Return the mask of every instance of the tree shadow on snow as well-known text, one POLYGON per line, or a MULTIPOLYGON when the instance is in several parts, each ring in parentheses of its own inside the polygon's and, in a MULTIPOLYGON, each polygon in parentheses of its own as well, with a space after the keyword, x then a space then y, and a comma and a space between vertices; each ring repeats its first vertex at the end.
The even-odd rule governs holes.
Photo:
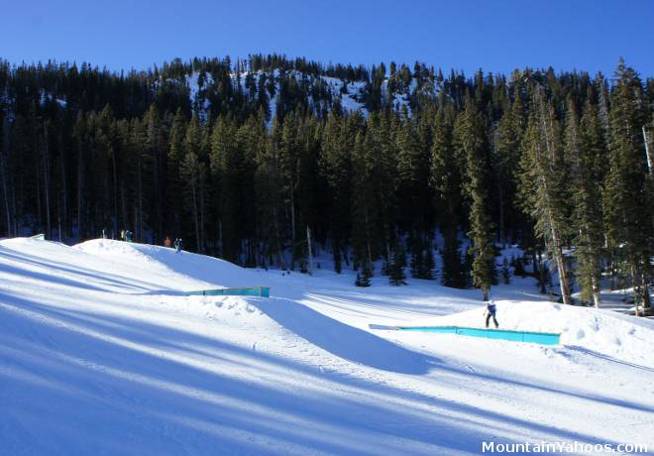
MULTIPOLYGON (((0 307, 0 362, 0 382, 7 393, 3 401, 8 418, 0 450, 42 453, 54 442, 62 452, 77 453, 107 452, 117 454, 207 454, 230 453, 265 454, 305 454, 318 451, 334 454, 477 454, 481 440, 527 438, 570 439, 596 443, 599 438, 528 421, 468 404, 412 392, 379 383, 338 374, 322 374, 315 368, 292 360, 176 328, 134 318, 103 315, 92 311, 64 310, 6 294, 0 307)), ((408 374, 428 370, 434 361, 331 319, 299 304, 276 300, 259 300, 255 305, 280 324, 346 360, 360 363, 370 350, 386 351, 386 359, 364 360, 362 364, 408 374)))
POLYGON ((282 298, 261 300, 251 300, 250 302, 269 317, 285 328, 326 351, 338 357, 354 363, 362 364, 373 368, 405 374, 420 375, 428 372, 439 363, 438 359, 412 351, 365 331, 340 322, 297 302, 282 298))

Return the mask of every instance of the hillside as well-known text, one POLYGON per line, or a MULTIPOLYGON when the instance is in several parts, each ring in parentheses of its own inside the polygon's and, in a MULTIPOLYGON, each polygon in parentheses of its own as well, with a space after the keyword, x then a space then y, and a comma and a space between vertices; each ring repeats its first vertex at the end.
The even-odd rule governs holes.
POLYGON ((355 454, 478 454, 482 442, 552 441, 598 443, 638 442, 654 447, 651 430, 654 405, 653 322, 595 309, 560 306, 540 301, 532 281, 526 279, 495 290, 502 327, 562 331, 563 346, 549 347, 455 336, 367 330, 369 324, 480 324, 482 311, 475 290, 457 290, 410 278, 411 287, 389 287, 381 277, 366 291, 352 287, 352 272, 341 276, 323 269, 314 275, 246 269, 221 260, 159 247, 97 239, 70 247, 52 242, 20 238, 0 241, 0 453, 5 454, 355 454), (273 298, 187 297, 182 292, 206 287, 271 285, 273 298))

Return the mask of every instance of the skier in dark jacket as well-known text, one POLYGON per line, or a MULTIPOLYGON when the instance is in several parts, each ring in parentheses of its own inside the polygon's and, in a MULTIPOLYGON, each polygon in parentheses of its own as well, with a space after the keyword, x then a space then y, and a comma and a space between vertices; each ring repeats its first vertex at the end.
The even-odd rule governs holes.
POLYGON ((177 254, 178 253, 182 250, 182 247, 183 243, 182 238, 176 238, 174 244, 177 254))
POLYGON ((487 329, 489 326, 490 319, 492 318, 495 326, 497 329, 499 326, 498 322, 496 318, 496 312, 497 310, 494 301, 491 300, 487 302, 485 314, 486 316, 485 325, 487 329))

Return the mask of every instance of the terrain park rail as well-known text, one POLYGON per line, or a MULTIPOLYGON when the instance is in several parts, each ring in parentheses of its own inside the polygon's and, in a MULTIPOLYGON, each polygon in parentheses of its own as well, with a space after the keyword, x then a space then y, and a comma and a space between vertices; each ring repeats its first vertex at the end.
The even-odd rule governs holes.
POLYGON ((192 296, 247 296, 270 297, 270 287, 252 287, 248 288, 234 288, 214 289, 194 291, 187 292, 187 295, 192 296))
POLYGON ((387 329, 420 332, 428 332, 446 334, 452 334, 493 339, 497 339, 546 345, 556 345, 560 344, 560 334, 524 331, 519 331, 491 329, 451 326, 421 326, 411 327, 395 326, 369 325, 371 329, 387 329))

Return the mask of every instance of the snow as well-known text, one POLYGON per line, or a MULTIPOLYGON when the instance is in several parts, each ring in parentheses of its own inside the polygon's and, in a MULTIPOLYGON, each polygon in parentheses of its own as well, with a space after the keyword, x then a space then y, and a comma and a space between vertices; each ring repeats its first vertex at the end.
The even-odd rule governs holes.
POLYGON ((318 269, 313 276, 275 271, 247 270, 221 260, 160 247, 97 239, 71 247, 52 242, 18 238, 0 242, 0 454, 345 454, 479 454, 482 440, 509 443, 530 441, 647 444, 654 449, 654 366, 650 350, 654 341, 654 322, 604 310, 566 306, 545 302, 527 278, 493 289, 502 328, 562 332, 562 346, 556 347, 425 333, 368 330, 368 324, 460 324, 480 326, 483 310, 476 290, 451 290, 431 281, 409 280, 409 287, 389 287, 384 277, 375 277, 371 289, 354 288, 352 272, 341 275, 318 269), (211 287, 255 286, 270 285, 273 298, 185 296, 183 292, 211 287))
POLYGON ((196 71, 186 76, 185 83, 189 90, 189 100, 199 118, 202 122, 206 122, 208 119, 208 114, 211 104, 206 97, 207 88, 213 84, 213 78, 211 74, 206 72, 201 73, 196 71), (200 85, 200 76, 204 77, 204 81, 200 85))
POLYGON ((67 106, 67 101, 63 99, 58 98, 51 94, 46 92, 45 90, 41 90, 40 93, 40 104, 41 106, 45 106, 48 101, 53 101, 53 100, 58 104, 60 108, 65 109, 67 106))
POLYGON ((341 92, 345 82, 338 78, 325 76, 321 76, 321 79, 330 87, 332 98, 340 100, 341 105, 346 112, 359 112, 367 116, 367 111, 363 103, 362 103, 357 100, 362 99, 366 84, 364 81, 356 81, 348 83, 345 94, 341 92))
MULTIPOLYGON (((329 89, 333 102, 339 101, 341 106, 346 113, 359 113, 367 118, 368 112, 364 102, 366 89, 366 81, 346 81, 339 78, 328 76, 316 76, 296 70, 290 70, 283 73, 283 77, 292 77, 300 84, 307 83, 314 86, 320 82, 326 84, 329 89), (343 93, 343 85, 347 86, 343 93)), ((212 75, 207 72, 194 71, 180 80, 168 79, 167 82, 186 85, 189 92, 189 99, 194 111, 203 122, 208 120, 211 107, 211 103, 207 97, 207 93, 213 90, 217 90, 212 75), (204 77, 204 83, 200 84, 200 76, 204 77)), ((250 73, 257 83, 255 93, 258 98, 258 81, 261 75, 265 75, 268 81, 272 81, 276 94, 272 97, 267 93, 270 115, 267 125, 269 129, 276 114, 277 104, 279 100, 280 80, 282 73, 278 68, 271 71, 259 70, 255 72, 243 71, 239 73, 233 71, 230 75, 233 87, 241 90, 247 96, 250 90, 246 87, 246 78, 250 73)), ((398 112, 402 112, 406 107, 408 115, 413 115, 409 103, 410 97, 420 92, 423 95, 435 97, 440 89, 432 83, 425 83, 419 88, 417 80, 413 78, 408 87, 389 96, 388 89, 388 78, 382 82, 382 95, 384 99, 390 100, 392 108, 398 112)), ((317 110, 323 105, 313 101, 310 94, 307 104, 317 110)), ((63 108, 67 104, 64 100, 56 100, 63 108)), ((155 90, 161 85, 162 79, 154 83, 155 90)))
MULTIPOLYGON (((561 344, 573 349, 594 352, 596 355, 645 366, 654 370, 654 357, 643 348, 654 344, 654 323, 650 320, 640 320, 606 310, 582 307, 575 307, 546 302, 524 302, 496 301, 498 317, 501 321, 502 329, 554 333, 561 334, 561 344)), ((407 326, 445 326, 450 325, 482 328, 485 321, 483 317, 484 307, 446 316, 408 322, 407 326)))

